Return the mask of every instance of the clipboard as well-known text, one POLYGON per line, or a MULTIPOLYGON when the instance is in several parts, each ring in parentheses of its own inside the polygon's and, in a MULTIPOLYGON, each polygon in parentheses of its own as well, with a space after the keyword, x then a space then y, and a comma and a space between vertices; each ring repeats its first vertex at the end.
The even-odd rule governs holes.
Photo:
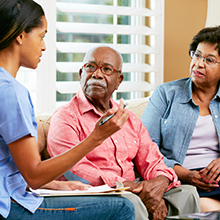
POLYGON ((110 188, 107 184, 105 185, 104 185, 92 187, 87 190, 82 190, 64 191, 57 190, 41 189, 34 190, 30 188, 29 189, 31 194, 32 194, 39 197, 44 197, 63 196, 78 196, 101 195, 115 195, 124 194, 128 194, 132 193, 128 191, 125 191, 131 187, 112 188, 110 188))

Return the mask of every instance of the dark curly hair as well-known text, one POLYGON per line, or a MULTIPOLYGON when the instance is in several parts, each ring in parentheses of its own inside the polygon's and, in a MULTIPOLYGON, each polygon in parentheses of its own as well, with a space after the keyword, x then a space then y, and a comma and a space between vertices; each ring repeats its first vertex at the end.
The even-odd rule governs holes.
POLYGON ((44 14, 44 12, 41 6, 32 0, 0 0, 0 50, 1 50, 9 46, 14 39, 20 34, 24 31, 28 34, 33 28, 40 27, 42 24, 42 17, 44 14))
POLYGON ((219 55, 220 55, 220 26, 215 26, 217 27, 208 27, 201 30, 193 37, 192 42, 190 45, 189 52, 190 55, 190 51, 196 51, 198 44, 202 42, 212 44, 212 45, 217 44, 215 49, 217 50, 219 55))

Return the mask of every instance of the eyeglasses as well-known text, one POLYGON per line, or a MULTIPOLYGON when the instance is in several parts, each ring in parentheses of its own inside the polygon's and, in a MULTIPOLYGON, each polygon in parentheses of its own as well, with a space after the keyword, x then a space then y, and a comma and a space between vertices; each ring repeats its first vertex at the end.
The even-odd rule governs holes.
POLYGON ((95 72, 99 67, 101 71, 104 74, 109 76, 110 75, 114 73, 115 72, 121 72, 120 70, 116 70, 110 66, 109 65, 99 66, 94 63, 87 63, 83 65, 83 66, 87 73, 88 72, 95 72))
POLYGON ((220 62, 216 61, 214 58, 210 57, 204 57, 201 53, 194 51, 190 51, 190 55, 193 60, 198 61, 202 58, 203 58, 203 62, 206 63, 206 64, 211 66, 216 64, 219 63, 220 63, 220 62))

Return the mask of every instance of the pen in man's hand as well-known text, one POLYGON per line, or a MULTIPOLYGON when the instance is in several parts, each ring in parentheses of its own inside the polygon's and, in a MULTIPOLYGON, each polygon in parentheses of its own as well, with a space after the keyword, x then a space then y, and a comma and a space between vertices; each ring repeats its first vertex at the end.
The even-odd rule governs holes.
MULTIPOLYGON (((115 115, 115 113, 113 114, 108 116, 102 120, 99 124, 99 126, 103 125, 105 123, 115 115)), ((124 109, 127 105, 128 104, 124 104, 124 109)))

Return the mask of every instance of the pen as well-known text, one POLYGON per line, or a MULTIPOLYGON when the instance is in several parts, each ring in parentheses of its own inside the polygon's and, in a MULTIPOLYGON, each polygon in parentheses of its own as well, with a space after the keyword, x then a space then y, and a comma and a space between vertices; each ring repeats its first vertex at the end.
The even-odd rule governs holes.
MULTIPOLYGON (((115 115, 115 113, 113 114, 108 116, 102 120, 99 124, 99 126, 103 125, 105 123, 115 115)), ((124 104, 124 108, 128 105, 126 104, 128 103, 124 104)))

